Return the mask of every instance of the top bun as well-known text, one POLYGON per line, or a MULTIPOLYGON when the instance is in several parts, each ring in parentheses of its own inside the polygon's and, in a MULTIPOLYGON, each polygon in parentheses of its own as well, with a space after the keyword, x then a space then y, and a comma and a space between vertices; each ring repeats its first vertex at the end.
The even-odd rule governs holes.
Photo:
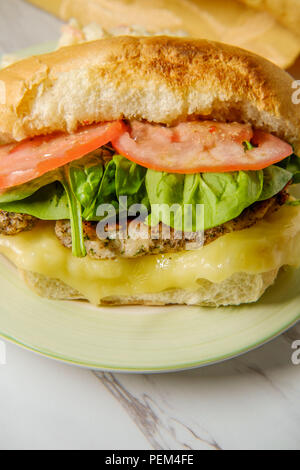
POLYGON ((189 118, 202 117, 224 121, 234 121, 250 123, 256 128, 271 132, 292 144, 300 151, 300 107, 292 102, 293 89, 291 76, 265 59, 239 48, 205 40, 194 40, 163 37, 147 38, 119 37, 63 48, 53 53, 24 60, 0 71, 0 143, 7 143, 57 131, 73 132, 78 126, 89 123, 122 119, 136 119, 169 125, 189 118))

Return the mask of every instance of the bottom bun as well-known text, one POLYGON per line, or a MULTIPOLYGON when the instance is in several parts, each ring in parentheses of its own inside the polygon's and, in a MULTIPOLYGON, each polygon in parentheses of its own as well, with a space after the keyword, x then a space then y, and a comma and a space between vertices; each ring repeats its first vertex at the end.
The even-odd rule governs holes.
MULTIPOLYGON (((197 290, 177 289, 170 290, 155 294, 143 294, 136 296, 116 296, 101 298, 101 305, 111 306, 122 305, 145 305, 152 306, 175 305, 188 305, 212 307, 228 306, 230 305, 235 306, 243 304, 256 302, 274 282, 277 277, 279 269, 255 275, 244 273, 237 273, 228 279, 220 283, 213 283, 205 279, 198 279, 199 288, 197 290)), ((55 300, 87 300, 80 293, 61 281, 49 278, 43 275, 26 271, 21 271, 22 276, 28 286, 38 294, 43 297, 55 300)))

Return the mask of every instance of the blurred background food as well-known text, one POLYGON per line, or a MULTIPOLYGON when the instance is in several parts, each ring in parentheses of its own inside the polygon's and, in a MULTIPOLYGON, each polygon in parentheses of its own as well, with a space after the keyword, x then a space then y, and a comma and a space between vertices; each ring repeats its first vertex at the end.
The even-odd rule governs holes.
POLYGON ((291 31, 300 37, 300 30, 299 26, 300 18, 300 0, 238 0, 249 6, 257 9, 262 11, 266 11, 273 15, 278 21, 291 31))
MULTIPOLYGON (((33 4, 43 8, 66 21, 75 19, 77 23, 72 22, 69 27, 73 29, 73 39, 80 42, 84 36, 88 40, 96 39, 100 33, 95 23, 105 29, 104 34, 113 34, 117 31, 145 34, 149 32, 154 33, 163 33, 201 37, 224 42, 239 46, 264 56, 284 68, 291 66, 299 55, 300 51, 300 0, 27 0, 33 4)), ((69 29, 69 40, 65 29, 62 43, 71 41, 69 29)))

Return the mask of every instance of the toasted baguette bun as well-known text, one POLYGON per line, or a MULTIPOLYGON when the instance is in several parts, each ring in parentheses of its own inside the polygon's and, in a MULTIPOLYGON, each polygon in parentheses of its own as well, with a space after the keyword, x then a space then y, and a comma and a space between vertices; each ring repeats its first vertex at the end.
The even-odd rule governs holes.
POLYGON ((300 0, 238 0, 241 2, 251 7, 264 11, 271 13, 279 22, 285 26, 295 34, 300 35, 299 22, 300 24, 300 0))
MULTIPOLYGON (((256 302, 274 282, 278 274, 278 270, 268 272, 255 275, 246 273, 236 273, 230 278, 220 283, 213 283, 204 279, 198 279, 199 286, 199 290, 175 289, 155 294, 147 294, 132 296, 118 296, 102 298, 100 304, 109 306, 124 305, 146 305, 151 306, 174 305, 195 305, 211 307, 229 306, 230 305, 235 306, 243 304, 256 302)), ((49 278, 43 275, 26 271, 21 271, 21 274, 28 287, 41 296, 53 300, 85 300, 84 296, 61 281, 49 278)))
POLYGON ((292 103, 293 81, 288 74, 263 58, 238 48, 204 40, 193 40, 163 37, 147 38, 120 37, 101 40, 76 46, 63 48, 53 53, 24 60, 5 69, 0 72, 0 143, 19 141, 28 137, 60 131, 73 131, 83 123, 135 118, 168 125, 192 117, 202 116, 224 120, 252 123, 254 127, 272 132, 292 144, 300 151, 300 107, 292 103))

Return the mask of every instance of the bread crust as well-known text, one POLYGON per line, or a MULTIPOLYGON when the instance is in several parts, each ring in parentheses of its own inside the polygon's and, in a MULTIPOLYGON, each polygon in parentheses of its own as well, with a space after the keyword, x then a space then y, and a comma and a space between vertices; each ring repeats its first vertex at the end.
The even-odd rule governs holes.
POLYGON ((208 117, 224 120, 253 123, 254 127, 272 132, 300 149, 300 107, 292 103, 292 77, 265 59, 238 48, 210 41, 161 37, 147 38, 120 37, 107 39, 65 48, 50 54, 26 59, 0 71, 0 143, 19 141, 26 138, 58 131, 73 131, 82 124, 120 119, 140 119, 169 125, 193 117, 208 117))
POLYGON ((299 27, 300 19, 300 0, 238 0, 241 2, 251 7, 264 11, 266 11, 273 15, 279 22, 285 26, 294 33, 300 36, 300 31, 299 27))

